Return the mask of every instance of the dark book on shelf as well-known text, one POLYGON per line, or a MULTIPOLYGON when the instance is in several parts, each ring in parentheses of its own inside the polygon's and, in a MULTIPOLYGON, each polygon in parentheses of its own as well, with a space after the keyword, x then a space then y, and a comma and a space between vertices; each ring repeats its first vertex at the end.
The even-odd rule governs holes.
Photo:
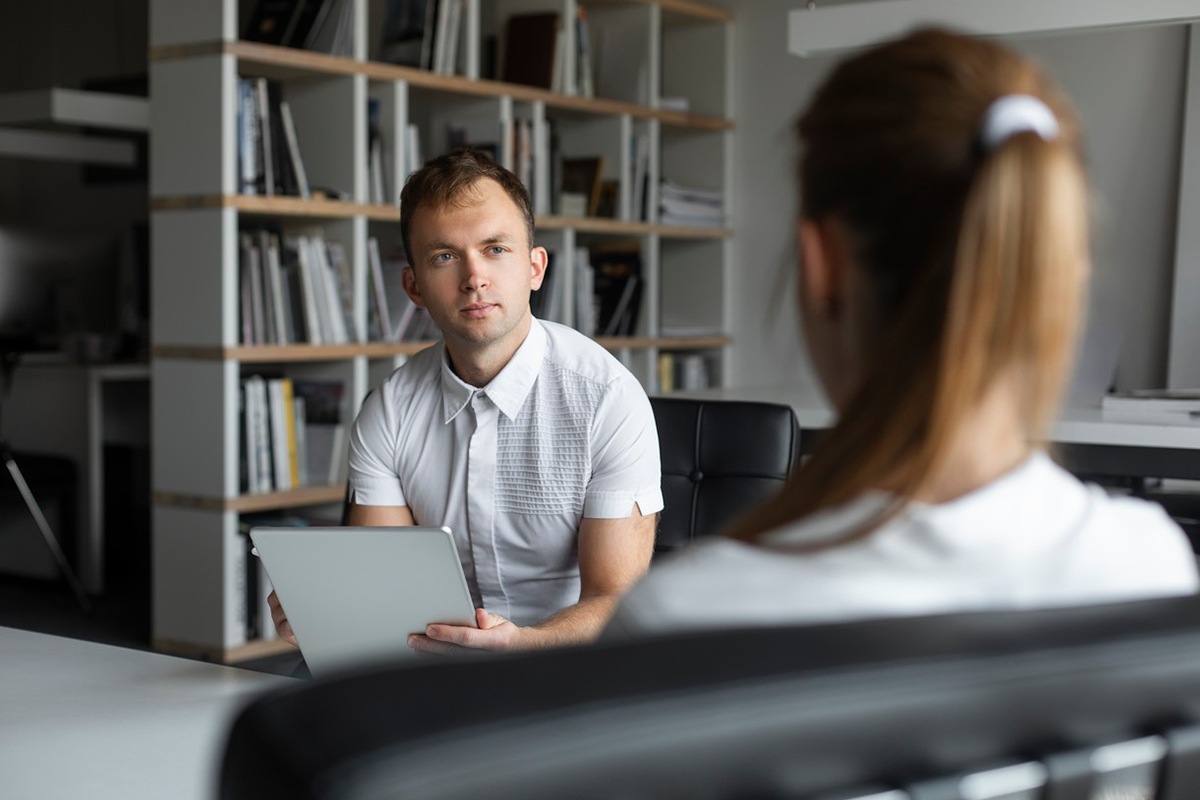
MULTIPOLYGON (((593 157, 564 159, 562 163, 562 194, 579 196, 583 198, 582 216, 595 217, 600 207, 604 159, 598 156, 593 157)), ((570 216, 576 216, 569 207, 560 212, 570 216)))
POLYGON ((435 17, 435 0, 387 0, 379 59, 389 63, 419 68, 428 66, 425 60, 427 30, 431 35, 435 17))
POLYGON ((639 312, 642 263, 640 252, 629 250, 608 251, 592 250, 590 262, 594 271, 593 285, 598 311, 596 330, 597 336, 620 336, 631 335, 635 329, 639 312))
POLYGON ((259 0, 243 33, 243 40, 275 45, 283 45, 290 30, 301 0, 259 0))
POLYGON ((553 12, 514 15, 509 18, 506 28, 504 48, 504 60, 501 77, 503 81, 548 89, 552 88, 556 50, 557 34, 560 23, 558 14, 553 12))
POLYGON ((299 0, 298 6, 285 39, 286 46, 302 48, 306 43, 313 30, 320 24, 332 4, 332 0, 299 0))

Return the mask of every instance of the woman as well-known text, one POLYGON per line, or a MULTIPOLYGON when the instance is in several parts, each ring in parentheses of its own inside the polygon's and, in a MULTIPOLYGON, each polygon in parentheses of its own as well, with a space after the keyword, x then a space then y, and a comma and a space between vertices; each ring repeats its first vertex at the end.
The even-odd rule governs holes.
POLYGON ((927 29, 848 59, 833 71, 798 122, 800 204, 800 303, 806 340, 819 378, 840 419, 779 496, 741 521, 726 537, 703 542, 656 568, 625 598, 610 629, 628 632, 1081 604, 1190 593, 1197 589, 1196 565, 1186 538, 1160 508, 1140 500, 1108 497, 1055 466, 1040 447, 1069 369, 1088 272, 1087 188, 1076 125, 1067 103, 1034 66, 1002 45, 927 29))

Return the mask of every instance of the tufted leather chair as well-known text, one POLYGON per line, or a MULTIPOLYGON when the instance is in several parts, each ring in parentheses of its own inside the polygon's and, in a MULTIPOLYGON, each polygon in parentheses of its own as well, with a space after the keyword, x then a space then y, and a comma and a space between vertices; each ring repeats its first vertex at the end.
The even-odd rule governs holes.
POLYGON ((662 485, 665 507, 661 517, 655 555, 680 549, 695 538, 715 534, 731 521, 778 492, 797 463, 800 450, 800 428, 790 406, 760 402, 720 401, 651 397, 658 430, 662 467, 662 485))

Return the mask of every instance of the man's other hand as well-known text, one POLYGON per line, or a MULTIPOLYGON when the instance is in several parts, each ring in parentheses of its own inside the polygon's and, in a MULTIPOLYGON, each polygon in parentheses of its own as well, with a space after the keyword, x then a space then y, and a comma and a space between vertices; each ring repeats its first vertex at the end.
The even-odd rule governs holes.
POLYGON ((272 620, 280 639, 284 640, 293 646, 297 646, 297 641, 295 636, 278 599, 275 591, 271 591, 268 597, 268 603, 271 613, 272 620))
POLYGON ((467 655, 477 651, 504 651, 521 649, 527 646, 524 642, 524 630, 507 619, 480 608, 475 611, 477 627, 443 624, 432 624, 427 627, 425 633, 410 635, 407 644, 420 655, 467 655))

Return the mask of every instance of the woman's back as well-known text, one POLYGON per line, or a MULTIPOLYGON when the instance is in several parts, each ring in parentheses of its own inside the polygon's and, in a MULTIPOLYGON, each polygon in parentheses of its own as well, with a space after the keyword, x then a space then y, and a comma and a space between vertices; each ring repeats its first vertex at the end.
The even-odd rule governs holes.
POLYGON ((1097 486, 1085 486, 1039 452, 1009 473, 974 492, 943 504, 913 503, 879 529, 852 544, 815 550, 796 549, 837 539, 862 525, 888 505, 886 495, 870 494, 763 536, 757 545, 717 536, 654 566, 649 575, 629 593, 610 625, 610 632, 627 634, 677 630, 830 621, 995 609, 1018 609, 1099 603, 1196 592, 1198 585, 1193 558, 1186 539, 1158 505, 1130 497, 1109 497, 1097 486))

